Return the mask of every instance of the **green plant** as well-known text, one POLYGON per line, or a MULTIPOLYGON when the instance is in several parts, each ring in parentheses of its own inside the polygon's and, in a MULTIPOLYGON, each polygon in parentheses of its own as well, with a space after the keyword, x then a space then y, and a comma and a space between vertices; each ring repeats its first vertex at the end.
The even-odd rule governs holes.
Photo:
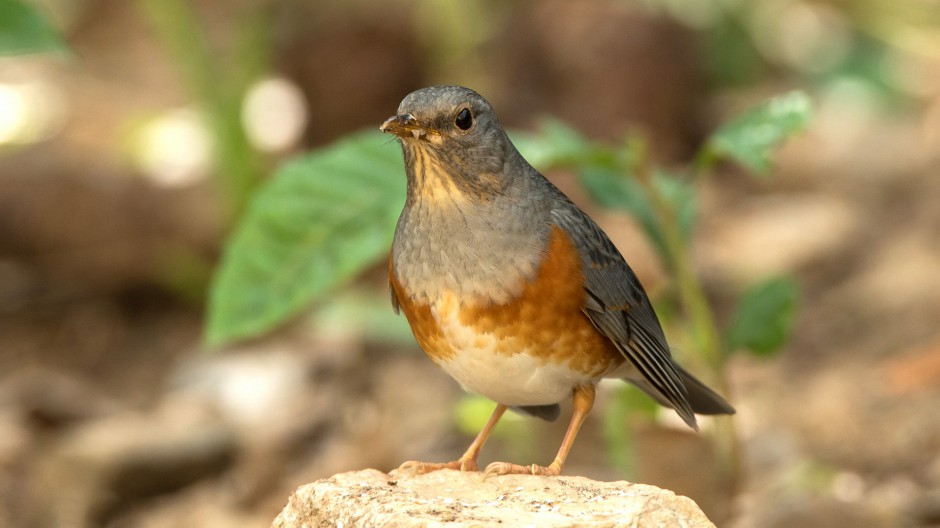
MULTIPOLYGON (((249 141, 242 119, 242 106, 248 89, 269 70, 272 27, 268 3, 251 3, 234 6, 232 37, 227 46, 214 46, 205 22, 199 19, 193 2, 189 0, 137 0, 137 6, 166 50, 178 71, 181 83, 189 92, 204 121, 212 146, 212 182, 217 190, 224 218, 223 224, 227 229, 238 222, 256 188, 262 181, 271 161, 249 141)), ((179 246, 167 248, 154 263, 155 279, 183 299, 195 303, 201 303, 206 295, 212 262, 193 248, 179 246)))
POLYGON ((226 205, 231 222, 237 221, 253 192, 262 179, 265 162, 264 157, 248 140, 241 118, 241 106, 248 88, 267 71, 271 46, 269 31, 271 27, 266 8, 262 5, 249 5, 240 8, 235 17, 234 42, 230 48, 221 53, 213 48, 208 39, 208 33, 202 26, 189 0, 138 0, 138 6, 174 60, 184 84, 191 93, 205 116, 214 144, 214 176, 226 205))
MULTIPOLYGON (((515 138, 518 144, 531 152, 533 162, 543 168, 564 168, 575 171, 592 198, 602 205, 627 212, 636 218, 652 242, 673 280, 676 300, 681 309, 681 327, 696 357, 709 368, 706 378, 727 395, 729 391, 726 375, 726 363, 734 351, 743 350, 765 356, 772 355, 785 343, 790 333, 798 295, 796 283, 789 277, 772 277, 753 285, 741 295, 728 327, 720 328, 694 268, 689 249, 696 216, 696 186, 722 161, 735 161, 759 176, 766 176, 770 170, 772 150, 807 125, 811 111, 810 99, 802 92, 792 92, 775 98, 726 123, 705 142, 688 168, 679 170, 652 166, 644 137, 630 134, 621 145, 607 145, 590 141, 558 121, 547 121, 539 134, 515 138)), ((717 433, 723 465, 733 476, 737 465, 737 436, 730 421, 720 419, 717 433)), ((628 469, 633 463, 623 458, 629 438, 625 436, 622 415, 607 415, 618 424, 604 428, 611 443, 613 458, 628 469)), ((631 400, 630 396, 622 395, 617 402, 631 400)))
POLYGON ((217 344, 260 335, 307 307, 312 301, 334 289, 383 257, 391 244, 394 223, 404 203, 405 185, 400 151, 376 130, 350 135, 325 148, 314 151, 281 166, 272 179, 260 188, 228 242, 210 294, 207 334, 210 343, 217 344))
POLYGON ((48 52, 65 52, 68 48, 40 10, 33 4, 19 0, 0 0, 0 55, 13 55, 48 52))

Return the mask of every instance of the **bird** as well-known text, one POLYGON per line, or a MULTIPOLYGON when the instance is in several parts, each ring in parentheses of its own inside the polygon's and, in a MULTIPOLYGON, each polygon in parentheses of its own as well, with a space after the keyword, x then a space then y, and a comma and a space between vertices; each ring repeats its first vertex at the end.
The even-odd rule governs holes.
POLYGON ((497 407, 461 458, 448 462, 405 461, 399 468, 419 474, 444 469, 478 471, 478 454, 507 409, 553 422, 560 415, 560 403, 571 398, 573 411, 556 457, 548 466, 495 462, 486 466, 483 476, 514 474, 559 476, 584 419, 593 407, 598 381, 614 377, 633 383, 659 403, 674 409, 686 424, 697 430, 696 415, 734 414, 732 406, 673 360, 661 324, 638 278, 602 228, 523 158, 500 124, 492 106, 481 94, 458 85, 424 87, 405 96, 395 114, 381 124, 380 131, 394 135, 401 145, 407 181, 405 203, 394 232, 389 261, 389 284, 393 309, 406 317, 415 338, 428 357, 467 390, 493 400, 497 407))

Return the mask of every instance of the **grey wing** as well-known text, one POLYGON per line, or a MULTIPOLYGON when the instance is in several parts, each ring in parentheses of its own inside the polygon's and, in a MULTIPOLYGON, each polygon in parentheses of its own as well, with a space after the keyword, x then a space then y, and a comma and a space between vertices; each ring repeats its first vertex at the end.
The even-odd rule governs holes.
POLYGON ((605 233, 584 213, 568 200, 565 204, 552 212, 555 223, 568 233, 581 255, 587 300, 584 312, 598 330, 612 341, 617 348, 637 369, 657 393, 673 407, 686 423, 697 429, 696 421, 680 371, 672 359, 662 328, 647 296, 634 273, 605 233))

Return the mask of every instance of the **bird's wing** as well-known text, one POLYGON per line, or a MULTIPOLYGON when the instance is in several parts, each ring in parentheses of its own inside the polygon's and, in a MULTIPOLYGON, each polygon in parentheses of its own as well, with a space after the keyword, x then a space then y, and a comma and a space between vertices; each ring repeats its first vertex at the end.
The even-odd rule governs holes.
POLYGON ((607 236, 586 214, 566 199, 551 212, 555 224, 567 233, 580 253, 585 284, 586 304, 583 311, 601 333, 611 340, 618 349, 691 427, 696 428, 696 422, 679 369, 673 361, 662 329, 651 303, 633 271, 607 236))

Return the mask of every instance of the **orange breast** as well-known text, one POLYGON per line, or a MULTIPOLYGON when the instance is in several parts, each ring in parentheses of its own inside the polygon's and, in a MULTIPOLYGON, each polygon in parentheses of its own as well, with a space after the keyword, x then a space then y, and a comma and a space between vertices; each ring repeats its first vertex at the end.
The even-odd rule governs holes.
POLYGON ((441 364, 459 353, 527 354, 541 361, 568 365, 571 369, 592 377, 599 376, 621 364, 625 360, 608 339, 599 333, 582 311, 585 304, 584 280, 579 255, 567 234, 553 225, 553 231, 544 259, 532 281, 524 287, 521 294, 510 302, 498 305, 472 306, 447 293, 429 304, 417 304, 396 279, 394 263, 390 262, 390 281, 394 292, 419 344, 432 359, 441 364))

